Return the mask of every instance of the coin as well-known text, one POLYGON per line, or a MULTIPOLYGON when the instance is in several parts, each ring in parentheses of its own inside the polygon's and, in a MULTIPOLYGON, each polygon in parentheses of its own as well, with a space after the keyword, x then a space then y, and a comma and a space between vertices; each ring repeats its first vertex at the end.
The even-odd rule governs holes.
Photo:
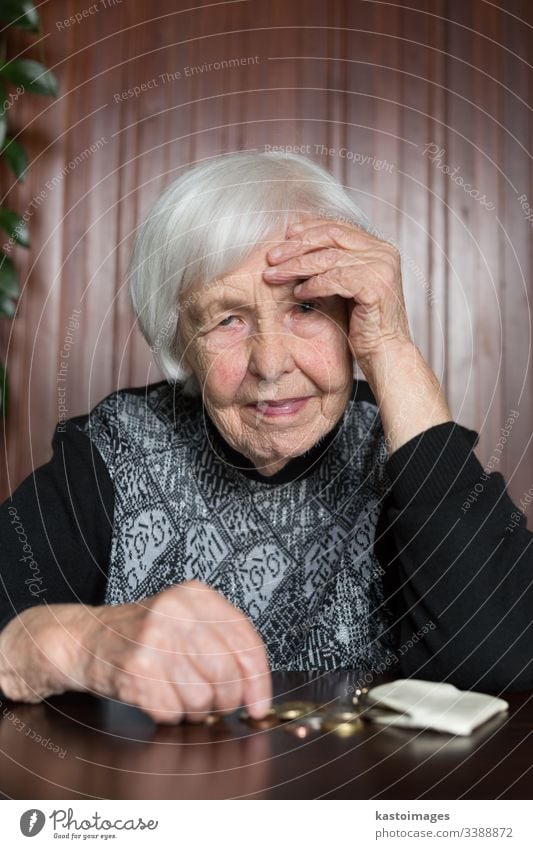
POLYGON ((275 706, 274 709, 280 721, 285 722, 302 718, 315 712, 317 706, 314 702, 300 701, 294 701, 292 702, 286 702, 275 706))
POLYGON ((358 712, 354 711, 332 711, 324 717, 321 730, 334 733, 338 736, 345 737, 350 736, 361 731, 363 727, 363 723, 358 712))
POLYGON ((347 721, 327 729, 326 725, 323 726, 324 730, 328 730, 332 733, 339 737, 350 737, 360 732, 363 727, 363 722, 359 719, 355 720, 347 721))
POLYGON ((279 720, 275 708, 270 708, 266 713, 264 717, 257 719, 250 716, 246 710, 242 711, 239 715, 241 721, 245 722, 252 728, 259 730, 264 730, 279 725, 279 720))

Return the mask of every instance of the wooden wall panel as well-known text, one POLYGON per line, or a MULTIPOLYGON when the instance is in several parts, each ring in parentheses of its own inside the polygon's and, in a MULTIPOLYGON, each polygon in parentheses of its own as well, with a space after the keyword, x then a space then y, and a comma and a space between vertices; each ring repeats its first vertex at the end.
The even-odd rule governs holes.
MULTIPOLYGON (((16 320, 0 323, 0 350, 8 362, 12 390, 0 486, 2 498, 50 454, 50 440, 58 415, 57 378, 60 356, 73 310, 79 310, 79 327, 72 332, 67 384, 68 416, 83 413, 114 388, 159 379, 148 349, 133 322, 124 281, 134 231, 161 189, 188 165, 218 153, 276 145, 307 145, 309 154, 335 174, 382 232, 399 244, 404 258, 404 283, 412 328, 418 344, 445 385, 454 416, 480 432, 479 459, 489 460, 510 411, 519 410, 500 467, 517 502, 533 484, 531 340, 531 225, 518 199, 523 194, 533 207, 531 176, 531 106, 533 9, 527 0, 491 4, 482 0, 413 0, 409 3, 358 0, 236 1, 181 3, 174 0, 98 3, 96 11, 67 26, 61 22, 89 7, 83 0, 49 0, 41 5, 44 59, 60 78, 61 94, 55 103, 27 95, 13 106, 10 117, 30 153, 32 164, 26 184, 14 187, 3 169, 1 180, 3 202, 23 212, 44 189, 45 198, 30 216, 31 252, 13 251, 25 287, 16 320), (495 206, 491 210, 465 192, 443 167, 459 173, 495 206), (240 57, 259 57, 252 64, 219 70, 205 68, 209 63, 240 57), (427 144, 442 152, 437 162, 428 155, 427 144), (138 95, 127 91, 135 86, 145 87, 138 95)), ((10 34, 10 51, 25 49, 32 40, 25 34, 10 34)))
MULTIPOLYGON (((532 424, 533 416, 532 327, 532 250, 533 222, 528 222, 518 200, 523 194, 528 195, 530 206, 533 189, 531 158, 533 143, 531 112, 532 90, 531 60, 532 55, 531 4, 523 0, 512 5, 511 11, 518 17, 505 17, 500 22, 500 35, 507 47, 502 56, 503 73, 500 100, 500 120, 506 129, 501 138, 500 163, 503 172, 500 178, 501 192, 498 213, 501 223, 498 242, 500 263, 500 298, 502 321, 503 353, 502 379, 503 387, 503 408, 500 418, 507 416, 510 409, 521 412, 510 437, 504 469, 510 491, 518 503, 533 485, 533 467, 532 424)), ((528 519, 531 528, 533 510, 530 505, 528 519)))

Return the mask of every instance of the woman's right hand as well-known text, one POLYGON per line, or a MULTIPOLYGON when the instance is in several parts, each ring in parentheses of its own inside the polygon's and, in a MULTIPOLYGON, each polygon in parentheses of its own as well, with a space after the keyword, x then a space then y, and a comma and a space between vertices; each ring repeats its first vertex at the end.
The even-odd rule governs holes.
MULTIPOLYGON (((42 696, 70 689, 92 692, 136 705, 159 723, 176 723, 183 719, 200 722, 211 711, 232 712, 243 703, 252 716, 259 718, 264 715, 271 703, 271 678, 264 644, 248 618, 216 591, 197 581, 190 581, 169 588, 146 600, 117 606, 85 607, 78 605, 56 605, 57 611, 65 611, 54 627, 51 623, 41 636, 48 635, 40 649, 40 654, 55 671, 43 693, 43 669, 32 671, 41 688, 21 687, 23 669, 18 671, 18 685, 11 694, 5 685, 4 675, 0 681, 7 697, 35 701, 36 691, 42 696)), ((16 649, 8 633, 0 645, 6 659, 10 644, 16 649)), ((29 613, 35 618, 36 608, 17 617, 20 621, 29 613)), ((46 609, 38 608, 41 615, 54 610, 53 606, 46 609)), ((6 633, 14 624, 14 620, 5 628, 6 633)))

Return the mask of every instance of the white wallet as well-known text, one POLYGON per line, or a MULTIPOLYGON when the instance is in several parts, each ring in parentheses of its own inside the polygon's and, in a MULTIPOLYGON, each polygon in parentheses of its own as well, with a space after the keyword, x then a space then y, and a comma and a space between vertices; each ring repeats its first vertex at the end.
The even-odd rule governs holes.
POLYGON ((477 692, 462 691, 450 684, 413 679, 400 679, 395 681, 374 687, 368 692, 367 701, 368 709, 365 713, 365 717, 377 723, 412 728, 424 728, 464 736, 470 735, 473 730, 494 716, 509 709, 508 703, 502 699, 477 692))

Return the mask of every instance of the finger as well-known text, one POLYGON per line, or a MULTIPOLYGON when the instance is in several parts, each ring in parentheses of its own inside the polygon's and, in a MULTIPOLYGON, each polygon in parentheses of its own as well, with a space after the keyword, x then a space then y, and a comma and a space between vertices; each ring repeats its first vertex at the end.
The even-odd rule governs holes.
POLYGON ((222 713, 232 713, 243 704, 244 698, 244 684, 238 663, 234 663, 234 668, 224 681, 220 681, 214 684, 215 700, 215 708, 222 713))
POLYGON ((267 282, 286 282, 294 279, 310 277, 315 274, 327 271, 335 267, 354 264, 354 257, 350 252, 333 248, 326 248, 286 259, 282 264, 264 269, 263 276, 267 282))
POLYGON ((371 243, 376 244, 380 240, 358 225, 335 220, 314 219, 289 226, 286 231, 286 241, 270 249, 267 256, 278 247, 286 246, 302 240, 305 245, 313 244, 320 246, 336 245, 354 247, 367 245, 371 243))
POLYGON ((195 666, 187 656, 181 654, 177 670, 172 676, 172 681, 183 707, 183 712, 186 719, 191 722, 203 722, 215 706, 214 690, 211 684, 195 666))
POLYGON ((325 224, 323 223, 294 233, 291 237, 269 249, 266 255, 269 264, 274 265, 278 264, 293 256, 304 254, 321 248, 336 247, 353 249, 368 247, 368 236, 362 231, 352 230, 331 222, 325 224))
POLYGON ((270 706, 272 694, 270 672, 265 648, 259 635, 247 617, 218 592, 210 588, 195 584, 192 588, 203 591, 191 594, 196 614, 216 629, 229 647, 238 665, 242 681, 243 702, 248 705, 252 716, 263 717, 270 706))
POLYGON ((159 724, 176 724, 180 723, 184 715, 184 709, 175 688, 171 686, 167 686, 163 692, 155 698, 153 690, 148 701, 141 699, 137 706, 151 717, 153 721, 159 724))
POLYGON ((168 682, 160 681, 155 682, 150 678, 150 686, 146 687, 146 682, 141 683, 133 677, 127 687, 122 687, 119 696, 121 701, 138 708, 148 715, 157 723, 170 724, 177 724, 182 720, 184 711, 180 698, 174 686, 168 682))
POLYGON ((286 232, 287 239, 271 247, 266 254, 269 264, 278 264, 291 256, 327 247, 340 247, 346 249, 363 249, 377 240, 366 231, 354 225, 349 226, 340 222, 317 219, 305 224, 296 224, 289 227, 286 232))
POLYGON ((205 680, 209 681, 214 691, 214 707, 218 710, 226 713, 235 711, 242 703, 243 693, 243 683, 240 668, 230 647, 219 630, 211 629, 208 645, 205 640, 192 639, 189 654, 191 661, 205 680))
POLYGON ((244 619, 239 625, 229 629, 226 634, 226 639, 235 656, 240 669, 243 688, 243 703, 254 718, 262 718, 270 707, 272 699, 272 684, 266 649, 259 635, 248 620, 244 619))
POLYGON ((287 238, 291 238, 293 235, 297 235, 314 228, 319 227, 323 227, 329 225, 344 226, 349 228, 358 226, 354 224, 349 224, 341 219, 337 219, 330 217, 326 218, 316 217, 310 217, 302 221, 295 222, 289 225, 286 230, 286 234, 287 238))
POLYGON ((315 218, 311 217, 303 221, 294 222, 288 225, 286 232, 287 237, 289 237, 293 234, 299 233, 312 226, 315 226, 324 223, 324 218, 315 218))
POLYGON ((327 272, 313 276, 294 287, 293 294, 299 299, 322 297, 339 296, 350 299, 368 300, 368 280, 362 276, 358 277, 357 273, 350 273, 350 269, 334 268, 327 272))

